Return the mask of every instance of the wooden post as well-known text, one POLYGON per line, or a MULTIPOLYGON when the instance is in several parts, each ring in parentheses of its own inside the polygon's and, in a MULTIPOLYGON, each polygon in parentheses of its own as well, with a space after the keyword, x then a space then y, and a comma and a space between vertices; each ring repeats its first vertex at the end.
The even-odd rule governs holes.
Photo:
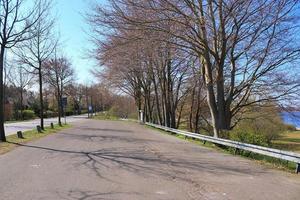
POLYGON ((53 123, 49 124, 51 125, 51 129, 54 129, 54 124, 53 123))
POLYGON ((23 131, 18 131, 17 133, 17 137, 21 139, 24 139, 22 132, 23 131))
POLYGON ((38 125, 36 126, 38 133, 42 133, 42 130, 40 125, 38 125))

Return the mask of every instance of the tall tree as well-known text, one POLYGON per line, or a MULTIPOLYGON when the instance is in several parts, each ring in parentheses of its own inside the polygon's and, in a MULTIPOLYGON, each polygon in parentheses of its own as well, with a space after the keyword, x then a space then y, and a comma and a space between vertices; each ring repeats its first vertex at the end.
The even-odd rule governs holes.
MULTIPOLYGON (((297 69, 293 63, 299 59, 300 50, 296 35, 297 31, 297 17, 296 10, 299 0, 261 1, 257 0, 243 1, 229 0, 209 1, 198 1, 190 0, 182 1, 160 0, 141 1, 121 0, 110 0, 112 6, 107 9, 100 6, 95 7, 94 15, 91 15, 92 21, 100 27, 114 29, 108 33, 113 34, 118 38, 124 38, 120 33, 127 31, 141 31, 145 32, 154 31, 171 36, 172 40, 167 37, 160 37, 158 33, 155 39, 162 42, 168 42, 183 50, 190 52, 190 55, 197 58, 198 67, 205 85, 207 104, 209 108, 211 117, 209 120, 213 127, 214 136, 218 137, 220 131, 232 129, 242 117, 243 110, 248 106, 271 101, 282 101, 299 90, 299 80, 293 71, 297 69)), ((97 33, 103 34, 107 38, 108 34, 98 29, 97 33)), ((145 34, 146 38, 149 39, 149 34, 145 34)))
POLYGON ((44 109, 43 86, 43 65, 46 60, 53 54, 57 44, 57 40, 54 33, 53 34, 54 19, 51 14, 51 5, 49 0, 38 0, 37 5, 37 13, 39 14, 39 18, 32 28, 31 33, 31 39, 26 41, 19 46, 15 53, 18 57, 20 62, 29 67, 28 71, 30 71, 38 76, 38 81, 39 89, 40 109, 40 125, 43 130, 44 128, 44 109))
POLYGON ((7 73, 9 83, 13 85, 14 87, 18 88, 19 92, 19 107, 21 116, 21 119, 23 119, 24 101, 24 93, 27 87, 31 85, 33 81, 33 74, 28 72, 21 64, 16 64, 18 65, 11 66, 9 70, 8 71, 8 75, 7 73))
POLYGON ((83 105, 82 106, 84 94, 84 87, 83 85, 74 83, 70 83, 66 88, 65 91, 72 100, 73 104, 73 108, 75 112, 76 110, 76 114, 81 114, 82 109, 83 105))
POLYGON ((56 55, 55 58, 50 59, 44 63, 45 71, 45 76, 47 83, 48 83, 55 88, 55 95, 57 100, 58 112, 58 121, 59 125, 62 125, 61 120, 62 115, 63 117, 63 110, 64 108, 62 102, 63 96, 65 93, 65 87, 72 82, 72 81, 74 77, 74 71, 68 59, 64 57, 56 58, 56 55))
POLYGON ((5 54, 7 50, 15 46, 20 43, 32 38, 33 36, 31 33, 34 25, 36 24, 44 10, 40 8, 40 12, 37 12, 36 3, 31 9, 26 5, 26 1, 22 0, 1 0, 0 3, 0 65, 0 141, 4 142, 6 140, 4 126, 4 85, 3 74, 4 70, 5 54))

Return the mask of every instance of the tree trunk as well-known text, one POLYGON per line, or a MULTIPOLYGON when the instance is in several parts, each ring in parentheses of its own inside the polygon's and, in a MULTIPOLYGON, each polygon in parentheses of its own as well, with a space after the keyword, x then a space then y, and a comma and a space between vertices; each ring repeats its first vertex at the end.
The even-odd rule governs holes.
POLYGON ((200 98, 201 92, 201 88, 199 85, 197 95, 197 107, 196 111, 194 125, 195 123, 194 128, 194 132, 196 133, 200 133, 199 120, 200 116, 201 102, 200 100, 201 96, 200 98))
POLYGON ((153 113, 152 115, 153 111, 152 109, 153 107, 151 105, 151 97, 150 90, 147 89, 147 93, 146 97, 147 95, 147 100, 148 114, 149 115, 147 123, 148 122, 153 123, 153 117, 152 119, 153 115, 152 117, 153 113))
POLYGON ((23 89, 21 86, 20 91, 20 107, 21 115, 21 119, 24 120, 24 116, 23 113, 24 109, 23 102, 23 89))
POLYGON ((58 122, 59 126, 62 126, 61 120, 63 108, 62 107, 62 97, 60 85, 59 80, 57 68, 55 69, 56 83, 57 95, 58 115, 58 122))
POLYGON ((91 108, 91 115, 93 118, 94 112, 94 108, 95 110, 93 103, 93 99, 91 94, 90 98, 91 106, 92 110, 91 108))
POLYGON ((61 119, 62 113, 61 115, 62 112, 61 107, 62 101, 61 103, 62 99, 61 101, 61 96, 59 91, 57 91, 57 97, 58 111, 58 122, 59 126, 62 126, 61 119))
POLYGON ((40 125, 42 130, 44 130, 44 108, 43 93, 43 85, 42 74, 41 63, 39 63, 39 70, 38 68, 39 76, 39 89, 40 105, 40 125))
POLYGON ((2 142, 6 142, 6 139, 4 125, 4 82, 3 78, 4 64, 4 53, 5 49, 3 45, 1 46, 0 59, 0 141, 2 142))
POLYGON ((212 85, 207 87, 210 89, 207 89, 207 95, 208 93, 207 97, 209 108, 211 115, 213 128, 214 136, 215 137, 217 138, 219 133, 218 122, 218 117, 217 110, 215 105, 215 101, 213 100, 214 98, 212 85))
POLYGON ((193 132, 193 123, 194 125, 193 120, 194 105, 195 97, 195 88, 196 86, 194 85, 192 90, 191 97, 190 113, 189 116, 189 131, 192 132, 193 132))
POLYGON ((160 126, 161 125, 163 124, 163 120, 162 119, 160 106, 159 99, 158 89, 155 81, 154 86, 155 96, 156 104, 157 114, 159 122, 160 126))
POLYGON ((140 117, 140 112, 142 108, 141 97, 139 96, 140 97, 136 97, 137 106, 136 104, 138 111, 138 120, 141 121, 142 119, 140 117))
POLYGON ((151 76, 154 88, 155 98, 155 102, 157 114, 158 124, 162 125, 163 122, 161 114, 161 110, 159 100, 159 96, 157 84, 155 76, 153 67, 151 67, 151 76))

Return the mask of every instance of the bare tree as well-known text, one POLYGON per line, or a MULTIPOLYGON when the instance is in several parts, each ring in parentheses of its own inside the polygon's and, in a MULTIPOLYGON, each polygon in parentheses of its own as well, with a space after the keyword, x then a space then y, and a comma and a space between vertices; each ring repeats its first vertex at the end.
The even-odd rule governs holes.
POLYGON ((185 52, 175 46, 172 42, 174 39, 171 35, 149 30, 141 30, 129 24, 125 29, 117 27, 115 32, 113 31, 109 34, 100 32, 103 25, 110 25, 110 20, 102 21, 103 18, 96 14, 88 19, 95 30, 96 57, 104 67, 104 78, 109 81, 111 86, 115 86, 130 95, 135 99, 138 110, 144 110, 144 116, 146 121, 156 122, 174 128, 178 127, 181 119, 182 110, 186 96, 189 91, 185 86, 190 74, 189 66, 194 58, 185 52), (103 33, 108 40, 101 40, 103 33), (157 41, 158 37, 162 41, 157 41))
POLYGON ((64 57, 56 58, 57 57, 50 59, 44 63, 45 71, 45 78, 47 82, 48 83, 55 88, 55 92, 57 101, 58 109, 58 121, 59 125, 62 125, 61 120, 62 115, 63 117, 63 107, 62 100, 63 96, 65 93, 65 87, 72 82, 72 81, 74 77, 74 71, 68 59, 64 57))
MULTIPOLYGON (((118 38, 124 38, 123 33, 127 31, 140 31, 147 33, 155 31, 160 33, 153 39, 162 42, 167 42, 197 58, 198 68, 205 84, 207 104, 210 110, 211 117, 209 120, 213 127, 214 136, 218 137, 219 131, 232 129, 243 117, 243 110, 248 106, 255 104, 264 105, 264 102, 273 101, 284 101, 299 90, 300 83, 293 71, 298 69, 294 64, 299 58, 299 44, 296 36, 297 26, 295 26, 297 17, 295 10, 299 0, 260 1, 256 0, 246 1, 227 0, 213 1, 194 1, 190 0, 182 1, 160 0, 141 1, 121 0, 110 0, 112 6, 107 9, 99 6, 94 7, 95 11, 90 17, 95 25, 103 29, 96 29, 96 33, 104 36, 109 39, 108 35, 112 34, 118 38), (161 34, 166 34, 170 37, 161 37, 161 34), (108 29, 115 30, 104 33, 108 29)), ((148 34, 130 39, 149 38, 148 34)), ((98 45, 103 44, 98 41, 98 45)))
POLYGON ((8 77, 9 83, 13 85, 14 87, 18 88, 19 92, 19 101, 20 109, 21 119, 23 119, 24 101, 24 91, 25 91, 27 87, 31 85, 33 81, 33 74, 28 72, 21 64, 17 64, 15 65, 10 67, 9 71, 8 72, 8 77))
POLYGON ((80 84, 75 83, 71 83, 66 87, 65 92, 71 97, 73 104, 73 108, 76 112, 76 114, 81 114, 82 109, 83 105, 84 90, 84 86, 80 84))
POLYGON ((31 36, 32 36, 30 40, 26 40, 25 42, 18 46, 18 49, 14 52, 18 57, 19 61, 23 64, 29 66, 28 71, 37 75, 38 79, 39 90, 40 106, 40 125, 43 130, 44 128, 44 111, 43 88, 43 65, 46 60, 50 57, 57 45, 57 40, 54 34, 53 35, 54 18, 52 18, 50 13, 51 5, 49 0, 38 0, 37 5, 37 11, 40 17, 32 28, 31 33, 30 31, 31 36))
POLYGON ((32 38, 33 36, 31 33, 33 27, 39 19, 43 10, 42 8, 38 14, 36 4, 32 8, 28 8, 24 0, 1 0, 0 3, 0 65, 0 141, 6 141, 4 126, 4 81, 3 83, 4 62, 5 54, 8 49, 13 47, 20 43, 32 38), (26 6, 26 10, 29 12, 24 11, 26 6))

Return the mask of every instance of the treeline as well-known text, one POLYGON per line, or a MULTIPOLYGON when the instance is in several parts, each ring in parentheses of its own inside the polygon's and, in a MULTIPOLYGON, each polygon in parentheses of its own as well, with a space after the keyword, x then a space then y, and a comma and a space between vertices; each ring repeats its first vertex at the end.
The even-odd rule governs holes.
POLYGON ((215 137, 221 136, 224 131, 231 130, 246 118, 251 117, 253 112, 262 112, 266 107, 272 106, 276 116, 280 104, 286 104, 291 100, 295 100, 299 92, 300 80, 296 72, 300 72, 298 62, 300 49, 297 41, 296 10, 299 1, 293 0, 263 1, 234 1, 230 0, 210 1, 190 1, 152 0, 142 1, 120 0, 109 0, 107 5, 96 4, 87 16, 92 29, 95 48, 94 55, 102 67, 98 70, 98 75, 112 86, 126 93, 134 98, 138 110, 144 110, 145 121, 153 122, 175 128, 183 126, 194 132, 206 131, 212 132, 215 137))
MULTIPOLYGON (((76 115, 88 113, 88 107, 91 106, 92 108, 91 113, 104 111, 105 110, 109 110, 114 105, 115 99, 118 99, 118 96, 113 94, 104 87, 104 86, 96 84, 88 86, 83 85, 72 82, 63 87, 63 91, 61 95, 67 99, 67 106, 63 108, 58 107, 62 105, 58 101, 57 90, 46 83, 43 92, 43 102, 44 100, 43 109, 43 118, 58 117, 61 113, 61 118, 65 113, 67 116, 72 115, 76 115)), ((22 89, 9 83, 5 88, 5 121, 18 120, 25 120, 37 118, 41 118, 40 113, 41 110, 39 97, 39 93, 33 90, 26 89, 22 89)), ((33 80, 33 84, 35 84, 33 80)))
POLYGON ((52 11, 53 5, 51 0, 34 0, 30 1, 22 0, 1 0, 0 5, 0 100, 0 141, 5 143, 6 139, 4 125, 5 120, 21 120, 39 117, 41 129, 44 129, 44 118, 58 116, 58 124, 62 124, 61 119, 64 114, 78 114, 87 112, 88 108, 93 112, 102 110, 110 107, 112 103, 104 100, 109 92, 105 87, 95 84, 87 86, 76 83, 76 76, 70 58, 65 55, 62 49, 62 43, 56 25, 57 20, 54 16, 52 11), (64 102, 67 97, 68 103, 66 108, 64 102))

